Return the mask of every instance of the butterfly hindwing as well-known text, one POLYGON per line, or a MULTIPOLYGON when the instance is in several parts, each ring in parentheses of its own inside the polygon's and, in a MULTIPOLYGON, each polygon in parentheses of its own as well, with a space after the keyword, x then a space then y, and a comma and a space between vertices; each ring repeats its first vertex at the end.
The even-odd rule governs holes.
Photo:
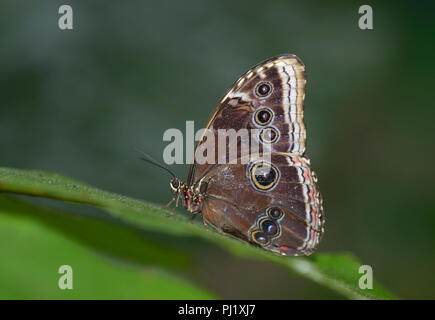
POLYGON ((316 247, 322 235, 323 221, 322 199, 317 186, 316 177, 308 161, 302 157, 285 153, 273 153, 270 162, 253 158, 250 163, 217 166, 205 175, 203 182, 207 184, 207 193, 204 202, 203 218, 215 228, 266 248, 284 254, 308 254, 316 247), (262 168, 270 166, 276 172, 275 176, 268 180, 258 181, 257 176, 262 174, 262 168), (271 210, 280 211, 279 215, 272 216, 271 210), (257 241, 259 235, 264 235, 265 241, 257 241))

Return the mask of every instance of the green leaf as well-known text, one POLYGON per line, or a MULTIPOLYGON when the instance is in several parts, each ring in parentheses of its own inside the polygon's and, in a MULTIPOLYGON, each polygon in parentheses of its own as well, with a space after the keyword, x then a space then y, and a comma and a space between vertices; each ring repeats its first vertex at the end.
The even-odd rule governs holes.
MULTIPOLYGON (((274 254, 255 247, 249 244, 220 234, 180 216, 174 216, 167 219, 168 212, 148 203, 100 190, 83 183, 61 175, 38 171, 32 171, 4 168, 0 168, 0 191, 50 198, 75 203, 93 205, 106 211, 118 219, 143 230, 145 234, 160 233, 172 237, 194 237, 203 239, 228 250, 237 256, 265 260, 280 265, 293 273, 309 279, 327 287, 351 299, 390 299, 395 297, 384 289, 375 281, 371 290, 363 290, 359 288, 358 282, 361 275, 358 271, 361 264, 356 258, 349 254, 315 254, 309 257, 285 257, 274 254)), ((171 245, 175 251, 179 248, 174 240, 171 245)))
MULTIPOLYGON (((170 299, 209 299, 215 297, 212 294, 175 275, 152 267, 144 268, 140 263, 156 254, 156 249, 168 253, 167 251, 141 240, 129 230, 119 230, 111 225, 103 226, 91 219, 84 218, 84 223, 79 223, 74 217, 30 205, 18 200, 0 195, 0 251, 2 255, 2 261, 0 265, 0 299, 170 299), (73 290, 59 290, 58 282, 61 275, 58 271, 61 265, 70 265, 73 271, 73 290), (119 241, 123 244, 127 243, 140 245, 137 252, 126 247, 125 252, 121 254, 117 247, 114 251, 106 247, 115 245, 119 241), (134 259, 138 264, 128 266, 115 259, 114 252, 134 259), (68 236, 76 234, 78 225, 86 228, 81 228, 87 246, 82 245, 68 236), (27 214, 30 212, 41 217, 53 217, 54 223, 40 223, 27 214), (66 234, 57 231, 55 225, 60 223, 63 218, 70 226, 66 234), (102 243, 112 237, 125 236, 125 238, 115 238, 111 243, 102 243), (103 236, 103 232, 111 232, 109 238, 103 236), (94 231, 92 235, 88 232, 87 227, 94 231), (89 250, 89 246, 95 248, 99 251, 89 250), (94 240, 100 237, 100 241, 94 240)), ((157 254, 161 265, 170 265, 175 262, 157 254)), ((185 258, 178 253, 176 263, 186 263, 185 258)), ((173 252, 167 256, 173 257, 173 252)), ((151 259, 151 265, 156 263, 151 259)))

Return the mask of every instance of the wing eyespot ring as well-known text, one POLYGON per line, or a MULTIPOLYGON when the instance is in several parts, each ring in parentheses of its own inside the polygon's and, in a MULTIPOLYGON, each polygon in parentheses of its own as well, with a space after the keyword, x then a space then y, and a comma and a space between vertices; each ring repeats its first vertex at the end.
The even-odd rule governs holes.
POLYGON ((274 220, 279 220, 284 216, 284 212, 278 207, 269 207, 271 208, 267 208, 266 212, 269 217, 274 220))
POLYGON ((255 96, 259 98, 266 98, 270 96, 274 89, 272 83, 270 82, 261 81, 255 86, 254 91, 255 96))
POLYGON ((260 126, 264 126, 272 122, 273 118, 274 118, 274 114, 272 110, 268 108, 260 108, 262 109, 258 109, 254 114, 254 123, 260 126))
POLYGON ((259 230, 256 230, 251 233, 251 237, 252 241, 260 245, 260 246, 264 246, 268 244, 269 243, 269 239, 268 238, 263 232, 259 230))
POLYGON ((267 127, 260 131, 259 136, 259 140, 264 143, 271 144, 277 142, 279 138, 280 137, 279 132, 276 128, 272 127, 267 127))
POLYGON ((262 219, 259 224, 259 229, 267 236, 271 237, 275 237, 280 234, 280 229, 279 224, 274 221, 274 220, 267 218, 263 219, 262 219))
POLYGON ((255 189, 262 191, 269 191, 273 189, 277 184, 279 180, 280 176, 280 172, 274 165, 267 162, 261 161, 263 162, 258 162, 251 165, 248 173, 251 181, 255 189))

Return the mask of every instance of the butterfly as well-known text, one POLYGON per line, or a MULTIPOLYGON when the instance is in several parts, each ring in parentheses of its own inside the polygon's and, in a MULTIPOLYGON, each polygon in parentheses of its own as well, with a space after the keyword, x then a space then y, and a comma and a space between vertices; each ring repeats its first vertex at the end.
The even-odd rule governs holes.
MULTIPOLYGON (((258 129, 258 143, 269 143, 269 162, 251 155, 248 163, 199 163, 195 160, 190 168, 187 182, 182 181, 174 176, 170 181, 177 207, 180 199, 185 208, 193 214, 200 214, 205 225, 209 225, 220 232, 251 243, 264 249, 283 255, 309 255, 316 249, 324 232, 324 224, 323 201, 317 184, 318 180, 305 153, 306 145, 306 132, 303 114, 306 81, 304 64, 296 55, 284 54, 264 61, 251 68, 234 83, 217 105, 205 126, 215 132, 219 129, 258 129)), ((207 139, 203 136, 199 141, 195 150, 195 157, 207 139)))

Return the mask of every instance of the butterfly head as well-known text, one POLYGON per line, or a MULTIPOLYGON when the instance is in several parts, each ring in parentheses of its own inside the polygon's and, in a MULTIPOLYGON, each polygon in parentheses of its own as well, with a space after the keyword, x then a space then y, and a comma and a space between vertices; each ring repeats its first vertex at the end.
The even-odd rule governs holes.
POLYGON ((170 186, 174 193, 176 200, 180 199, 184 207, 190 212, 195 214, 201 212, 202 195, 197 192, 191 185, 190 188, 187 184, 181 181, 177 178, 172 178, 170 181, 170 186))
POLYGON ((172 190, 176 193, 178 193, 183 184, 181 182, 178 178, 174 177, 170 179, 170 186, 172 190))

